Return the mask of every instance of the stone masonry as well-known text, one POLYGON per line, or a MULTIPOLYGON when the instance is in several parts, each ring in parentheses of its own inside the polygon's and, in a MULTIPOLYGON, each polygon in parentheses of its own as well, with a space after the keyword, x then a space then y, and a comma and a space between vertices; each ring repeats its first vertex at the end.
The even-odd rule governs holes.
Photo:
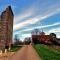
POLYGON ((14 16, 13 12, 11 8, 11 6, 8 6, 5 11, 4 10, 0 16, 0 49, 5 49, 7 46, 10 47, 12 43, 13 30, 13 20, 14 16))

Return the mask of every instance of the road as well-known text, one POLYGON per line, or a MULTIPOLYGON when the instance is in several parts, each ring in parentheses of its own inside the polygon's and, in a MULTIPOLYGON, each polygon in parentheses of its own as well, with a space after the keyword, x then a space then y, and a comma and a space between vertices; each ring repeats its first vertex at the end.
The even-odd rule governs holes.
POLYGON ((24 45, 22 48, 13 55, 8 58, 7 60, 41 60, 41 59, 38 55, 35 50, 32 46, 33 45, 24 45))

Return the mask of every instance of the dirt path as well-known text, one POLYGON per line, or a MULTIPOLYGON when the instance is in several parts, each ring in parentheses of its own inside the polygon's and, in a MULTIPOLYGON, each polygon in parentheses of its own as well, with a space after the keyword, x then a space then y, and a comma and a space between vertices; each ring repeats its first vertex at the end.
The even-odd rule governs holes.
POLYGON ((7 59, 8 60, 41 60, 38 55, 34 49, 31 45, 26 45, 22 47, 21 50, 20 50, 17 52, 12 56, 7 59))
POLYGON ((10 56, 14 54, 16 52, 7 52, 9 53, 4 53, 1 55, 0 56, 0 60, 5 60, 10 56))

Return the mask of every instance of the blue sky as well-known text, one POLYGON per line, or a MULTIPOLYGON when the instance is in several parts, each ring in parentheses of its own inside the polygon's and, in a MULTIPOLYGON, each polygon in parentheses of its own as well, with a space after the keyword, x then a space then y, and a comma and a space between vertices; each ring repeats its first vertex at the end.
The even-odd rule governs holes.
POLYGON ((5 9, 8 5, 12 6, 12 8, 14 15, 14 23, 13 28, 14 32, 13 30, 13 35, 18 34, 21 40, 24 40, 25 37, 30 37, 31 35, 31 31, 36 28, 40 29, 42 32, 42 30, 47 34, 53 33, 52 32, 57 34, 57 37, 60 37, 60 0, 0 0, 0 15, 1 13, 1 12, 5 10, 5 9))

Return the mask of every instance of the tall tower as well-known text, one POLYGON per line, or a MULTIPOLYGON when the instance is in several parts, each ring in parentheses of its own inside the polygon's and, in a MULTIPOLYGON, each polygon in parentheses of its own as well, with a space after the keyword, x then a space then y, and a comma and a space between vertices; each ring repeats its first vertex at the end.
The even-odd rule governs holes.
POLYGON ((1 22, 0 27, 1 25, 0 30, 1 28, 0 34, 1 32, 0 37, 2 37, 2 39, 1 39, 4 43, 4 45, 5 49, 8 45, 10 47, 12 43, 13 30, 13 20, 14 16, 11 6, 8 6, 5 11, 3 11, 1 15, 1 19, 0 24, 1 22))

